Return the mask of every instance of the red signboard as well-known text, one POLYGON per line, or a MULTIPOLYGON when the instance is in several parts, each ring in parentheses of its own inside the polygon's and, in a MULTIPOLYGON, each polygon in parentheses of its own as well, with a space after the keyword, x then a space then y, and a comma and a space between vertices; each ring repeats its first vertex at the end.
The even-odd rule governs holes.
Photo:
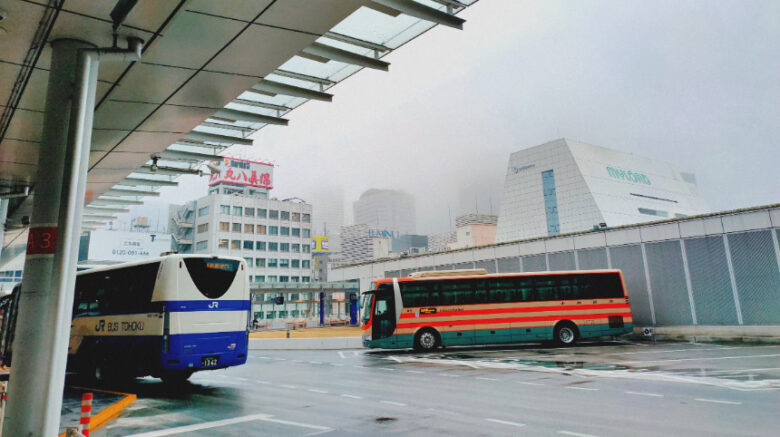
POLYGON ((223 160, 214 164, 220 169, 219 173, 213 173, 210 178, 209 183, 210 186, 220 183, 226 183, 271 189, 273 186, 273 167, 271 164, 232 158, 224 158, 223 160))
POLYGON ((30 227, 26 251, 28 255, 50 254, 54 254, 56 248, 58 231, 58 227, 30 227))

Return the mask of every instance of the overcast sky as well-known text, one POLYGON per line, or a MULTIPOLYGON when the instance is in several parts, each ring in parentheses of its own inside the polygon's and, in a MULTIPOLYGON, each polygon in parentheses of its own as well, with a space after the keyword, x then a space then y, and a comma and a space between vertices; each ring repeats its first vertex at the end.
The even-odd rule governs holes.
MULTIPOLYGON (((351 219, 351 204, 366 188, 403 188, 417 197, 418 233, 433 233, 448 230, 451 216, 473 211, 498 213, 509 153, 563 137, 671 162, 677 169, 696 173, 702 195, 714 211, 780 202, 780 3, 776 1, 558 1, 482 0, 461 15, 468 20, 463 31, 438 26, 385 58, 391 64, 389 72, 362 71, 330 90, 335 96, 332 103, 308 102, 288 115, 290 127, 269 127, 257 132, 254 146, 240 153, 276 162, 274 197, 303 197, 316 208, 317 200, 307 196, 319 185, 341 186, 344 191, 348 223, 351 219)), ((205 194, 205 179, 180 178, 181 188, 165 190, 158 203, 193 199, 205 194)))

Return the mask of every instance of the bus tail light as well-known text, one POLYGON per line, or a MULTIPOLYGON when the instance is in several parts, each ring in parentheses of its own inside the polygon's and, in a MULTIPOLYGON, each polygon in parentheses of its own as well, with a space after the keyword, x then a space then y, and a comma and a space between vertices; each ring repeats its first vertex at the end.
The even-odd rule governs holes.
POLYGON ((181 261, 179 261, 179 268, 181 269, 183 266, 183 262, 181 261))

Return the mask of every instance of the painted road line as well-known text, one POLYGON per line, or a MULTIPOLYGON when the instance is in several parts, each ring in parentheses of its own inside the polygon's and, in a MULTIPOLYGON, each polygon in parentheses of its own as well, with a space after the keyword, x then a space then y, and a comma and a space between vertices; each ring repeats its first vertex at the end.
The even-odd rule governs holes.
POLYGON ((346 358, 343 352, 341 351, 339 351, 337 352, 339 356, 343 359, 345 359, 346 358))
POLYGON ((459 413, 447 410, 436 409, 432 408, 428 408, 427 411, 436 412, 454 416, 461 416, 461 414, 459 413))
POLYGON ((575 432, 563 430, 559 430, 558 433, 559 434, 567 435, 577 437, 599 437, 594 435, 575 432))
POLYGON ((276 358, 274 358, 274 360, 279 361, 284 361, 288 360, 286 358, 278 357, 276 358))
POLYGON ((258 384, 268 385, 272 384, 270 382, 261 380, 255 380, 254 382, 258 384))
POLYGON ((363 397, 349 394, 343 394, 340 396, 353 399, 363 399, 363 397))
POLYGON ((415 370, 407 370, 404 372, 416 374, 422 374, 426 372, 415 370))
POLYGON ((460 375, 450 374, 444 373, 440 373, 437 375, 444 377, 460 377, 460 375))
POLYGON ((531 382, 521 381, 515 381, 515 383, 519 384, 535 386, 542 386, 545 384, 531 382))
POLYGON ((300 363, 303 361, 296 359, 292 359, 294 360, 290 360, 294 363, 300 363))
POLYGON ((723 400, 709 399, 701 398, 697 398, 694 400, 702 402, 714 403, 732 405, 740 405, 743 403, 739 402, 723 400))
POLYGON ((273 359, 271 357, 263 356, 258 356, 257 358, 268 360, 269 360, 273 359))
POLYGON ((485 377, 476 377, 475 379, 479 380, 494 381, 498 381, 498 379, 485 377))
POLYGON ((284 384, 280 384, 280 387, 291 389, 296 389, 299 388, 295 385, 284 384))
POLYGON ((731 356, 725 357, 713 357, 705 358, 707 357, 695 358, 672 359, 662 360, 654 360, 632 361, 628 361, 620 362, 620 364, 639 364, 654 363, 671 362, 694 361, 709 361, 716 360, 739 359, 759 358, 772 357, 776 357, 780 356, 780 354, 764 354, 760 355, 731 356))
POLYGON ((385 367, 379 367, 378 369, 382 370, 391 371, 395 371, 396 369, 389 368, 385 367))
POLYGON ((261 421, 311 429, 319 432, 330 431, 329 427, 278 419, 274 419, 272 415, 264 414, 256 414, 252 415, 190 425, 171 428, 161 430, 130 435, 129 437, 159 437, 197 431, 253 421, 261 421))
POLYGON ((594 391, 598 391, 601 389, 596 388, 582 387, 572 386, 568 386, 564 388, 571 389, 579 390, 594 391))
POLYGON ((381 403, 403 407, 407 406, 407 404, 399 402, 383 400, 379 402, 381 403))
POLYGON ((318 361, 309 361, 310 364, 313 364, 318 365, 323 363, 319 361, 318 361))
POLYGON ((634 395, 644 396, 653 397, 664 397, 664 395, 662 394, 650 393, 644 392, 640 392, 626 391, 623 393, 634 395))
POLYGON ((518 427, 522 427, 526 425, 525 424, 514 422, 497 419, 491 418, 485 418, 485 420, 490 422, 507 425, 518 427))
POLYGON ((327 390, 315 389, 308 389, 309 392, 311 392, 323 394, 327 394, 328 392, 327 390))

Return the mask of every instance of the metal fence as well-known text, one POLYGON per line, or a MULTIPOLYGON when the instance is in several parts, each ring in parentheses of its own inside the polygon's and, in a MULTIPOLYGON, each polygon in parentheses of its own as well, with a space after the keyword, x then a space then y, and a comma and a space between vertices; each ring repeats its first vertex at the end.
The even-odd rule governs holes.
POLYGON ((642 326, 715 325, 780 325, 780 216, 780 207, 773 206, 685 219, 559 236, 360 265, 334 270, 334 274, 342 280, 360 279, 362 290, 372 278, 405 276, 416 271, 458 268, 484 268, 489 272, 534 272, 538 271, 615 268, 622 270, 631 301, 635 324, 642 326))

